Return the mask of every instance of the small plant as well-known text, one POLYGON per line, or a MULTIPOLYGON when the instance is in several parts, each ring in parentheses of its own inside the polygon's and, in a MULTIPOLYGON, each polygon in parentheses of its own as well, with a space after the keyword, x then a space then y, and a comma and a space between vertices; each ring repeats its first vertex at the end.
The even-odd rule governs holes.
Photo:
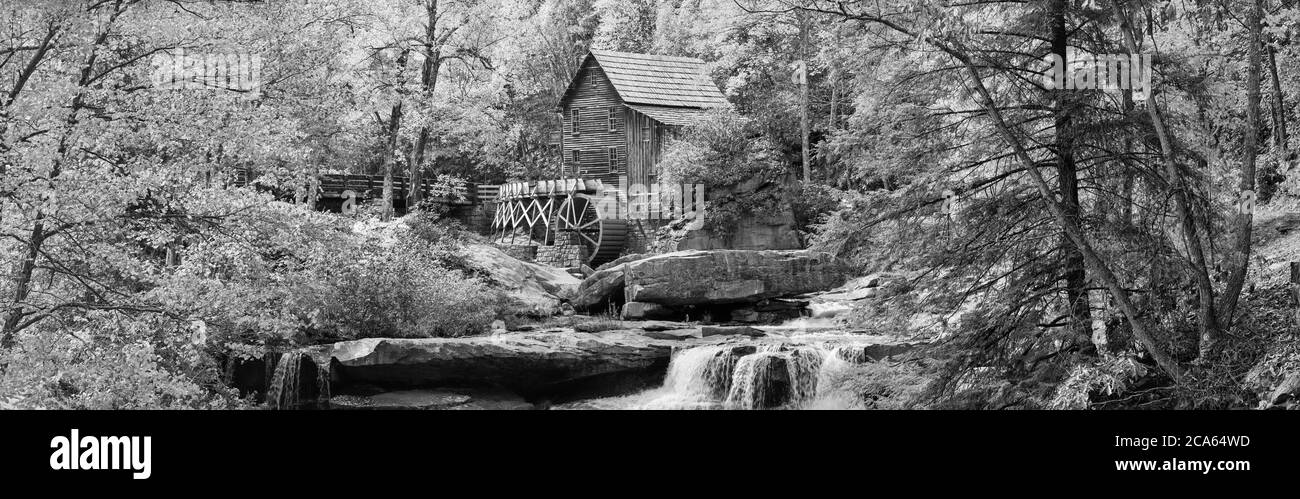
POLYGON ((618 310, 614 304, 610 304, 605 311, 599 313, 593 316, 588 320, 576 325, 574 328, 580 331, 593 333, 612 330, 624 329, 625 327, 618 310))

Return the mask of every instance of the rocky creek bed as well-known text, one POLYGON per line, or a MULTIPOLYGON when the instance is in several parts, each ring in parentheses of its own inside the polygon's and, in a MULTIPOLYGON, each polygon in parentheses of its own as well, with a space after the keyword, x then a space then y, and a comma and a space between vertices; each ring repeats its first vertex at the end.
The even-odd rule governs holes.
POLYGON ((642 328, 587 332, 565 329, 510 333, 468 338, 402 339, 371 339, 351 341, 286 353, 267 364, 249 363, 243 368, 268 370, 265 389, 268 407, 284 409, 415 409, 458 410, 735 408, 740 409, 805 408, 831 396, 818 386, 835 370, 856 364, 893 360, 915 353, 916 344, 883 337, 821 330, 770 332, 747 326, 700 326, 651 321, 642 328))
POLYGON ((262 393, 268 407, 284 409, 649 409, 729 408, 740 409, 807 408, 835 404, 829 377, 854 366, 915 354, 917 344, 891 337, 850 333, 832 320, 835 315, 853 308, 854 302, 878 296, 889 279, 878 275, 845 281, 843 265, 830 255, 804 251, 756 251, 716 250, 627 257, 595 270, 584 281, 568 280, 554 272, 490 252, 497 280, 513 282, 514 293, 536 298, 528 303, 563 314, 564 302, 581 311, 619 309, 621 318, 574 316, 476 337, 406 339, 372 338, 321 345, 233 365, 231 377, 243 390, 262 393))

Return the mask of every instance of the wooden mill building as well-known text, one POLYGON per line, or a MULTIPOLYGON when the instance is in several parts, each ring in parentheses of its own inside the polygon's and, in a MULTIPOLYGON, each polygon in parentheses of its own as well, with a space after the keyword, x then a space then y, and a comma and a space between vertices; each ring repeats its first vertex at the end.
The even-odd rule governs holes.
POLYGON ((705 73, 705 63, 700 59, 593 50, 584 57, 579 70, 560 101, 558 110, 563 116, 563 128, 559 145, 563 154, 565 175, 600 180, 606 184, 617 185, 620 176, 628 176, 628 183, 648 185, 657 181, 656 167, 665 143, 684 126, 696 121, 711 109, 729 106, 727 99, 705 73))

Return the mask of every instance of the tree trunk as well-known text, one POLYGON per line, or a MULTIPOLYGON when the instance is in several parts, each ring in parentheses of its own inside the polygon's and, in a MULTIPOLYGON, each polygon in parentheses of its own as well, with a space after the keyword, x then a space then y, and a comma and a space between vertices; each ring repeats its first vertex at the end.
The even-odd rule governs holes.
MULTIPOLYGON (((443 43, 437 35, 437 20, 439 16, 439 0, 429 0, 426 4, 426 25, 424 45, 424 60, 421 73, 421 86, 425 99, 431 100, 436 89, 442 58, 441 48, 443 43)), ((423 199, 423 168, 425 153, 430 137, 430 132, 427 125, 422 125, 410 156, 409 175, 411 187, 408 193, 408 211, 418 205, 423 199)))
POLYGON ((384 162, 384 173, 382 197, 383 214, 382 219, 387 220, 391 219, 394 214, 394 171, 396 166, 398 147, 398 135, 401 123, 403 103, 399 102, 392 107, 388 124, 384 162))
MULTIPOLYGON (((45 227, 46 212, 39 206, 34 213, 31 233, 22 256, 11 279, 13 292, 0 332, 0 348, 7 349, 14 345, 18 331, 24 326, 23 319, 27 316, 26 303, 32 292, 32 281, 37 261, 50 234, 45 227)), ((68 152, 68 143, 79 122, 79 111, 85 107, 84 97, 90 83, 100 50, 104 46, 115 22, 126 8, 121 1, 112 4, 112 11, 91 46, 85 63, 80 69, 80 74, 76 84, 80 90, 72 99, 69 114, 64 123, 64 131, 56 149, 54 160, 48 179, 51 191, 56 188, 54 182, 60 177, 68 152)), ((15 97, 15 93, 9 97, 9 103, 15 97)))
POLYGON ((413 209, 421 203, 424 198, 423 185, 423 166, 425 150, 429 139, 430 132, 426 126, 422 126, 416 141, 412 148, 412 153, 410 156, 408 168, 411 187, 408 192, 407 201, 408 211, 413 209))
MULTIPOLYGON (((1262 0, 1255 0, 1247 19, 1247 27, 1250 32, 1249 40, 1247 78, 1247 121, 1243 130, 1244 141, 1241 174, 1239 182, 1239 207, 1237 215, 1236 239, 1232 255, 1232 268, 1224 294, 1223 308, 1219 313, 1226 327, 1231 325, 1248 270, 1251 245, 1256 164, 1258 148, 1257 140, 1260 126, 1261 63, 1262 23, 1262 0)), ((1201 359, 1207 359, 1213 347, 1214 338, 1202 338, 1200 353, 1201 359)))
POLYGON ((800 92, 800 104, 802 151, 801 159, 802 165, 803 182, 806 184, 810 182, 810 132, 808 108, 809 104, 808 91, 807 50, 808 24, 807 14, 799 10, 800 46, 802 69, 800 92))
POLYGON ((1290 173, 1285 170, 1290 166, 1288 136, 1288 132, 1286 120, 1284 95, 1281 89, 1275 53, 1274 49, 1270 46, 1267 52, 1270 73, 1274 132, 1276 151, 1276 158, 1281 164, 1278 171, 1285 174, 1290 173))
POLYGON ((1176 382, 1182 382, 1185 378, 1183 368, 1152 337, 1140 319, 1127 291, 1119 280, 1086 240, 1081 230, 1068 218, 1034 160, 1011 130, 982 80, 976 67, 969 58, 939 43, 939 47, 955 57, 965 65, 975 87, 983 101, 982 105, 987 110, 997 129, 1031 177, 1042 199, 1066 234, 1083 255, 1087 264, 1094 268, 1096 276, 1108 290, 1130 325, 1133 335, 1154 359, 1164 372, 1176 382))
MULTIPOLYGON (((1175 162, 1172 142, 1153 92, 1148 98, 1147 111, 1160 146, 1162 168, 1167 182, 1169 182, 1188 254, 1188 266, 1196 285, 1198 296, 1198 315, 1201 331, 1201 342, 1212 346, 1217 340, 1219 330, 1213 284, 1209 276, 1209 271, 1199 227, 1207 227, 1203 220, 1198 220, 1198 215, 1192 205, 1191 189, 1175 162)), ((1140 53, 1133 27, 1118 3, 1112 3, 1113 12, 1119 20, 1123 38, 1130 55, 1140 53)))
MULTIPOLYGON (((839 124, 841 92, 840 84, 842 68, 840 67, 838 54, 832 61, 833 65, 830 76, 831 93, 830 100, 830 111, 829 130, 839 130, 839 124)), ((835 26, 835 42, 837 48, 842 46, 842 32, 840 26, 835 26)))
MULTIPOLYGON (((1073 134, 1073 102, 1070 98, 1071 93, 1065 90, 1056 90, 1054 115, 1055 133, 1055 147, 1058 160, 1058 187, 1061 197, 1061 206, 1064 214, 1073 225, 1082 229, 1077 166, 1074 159, 1073 134)), ((1084 257, 1078 248, 1062 230, 1061 243, 1068 309, 1071 319, 1071 330, 1074 343, 1082 347, 1090 345, 1092 338, 1090 305, 1087 289, 1087 280, 1084 257)), ((1067 67, 1068 32, 1066 22, 1067 4, 1065 0, 1052 0, 1051 6, 1052 16, 1051 34, 1052 52, 1060 57, 1067 67)))
POLYGON ((24 254, 11 280, 13 288, 12 303, 6 315, 0 339, 0 348, 9 348, 13 346, 18 327, 25 316, 25 303, 30 295, 32 278, 38 256, 45 239, 43 219, 43 214, 38 213, 24 254))

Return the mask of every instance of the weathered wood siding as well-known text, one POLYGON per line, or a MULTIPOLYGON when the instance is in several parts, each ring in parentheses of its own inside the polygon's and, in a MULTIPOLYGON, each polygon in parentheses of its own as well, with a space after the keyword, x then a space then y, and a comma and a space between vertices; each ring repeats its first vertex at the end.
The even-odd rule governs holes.
POLYGON ((632 111, 625 107, 612 84, 608 80, 594 58, 590 58, 578 73, 578 85, 562 110, 564 118, 564 161, 565 173, 617 185, 619 176, 627 174, 628 156, 626 114, 632 111), (573 112, 576 108, 580 113, 579 128, 574 133, 573 112), (609 151, 611 147, 616 149, 616 161, 611 166, 609 151), (610 130, 609 114, 612 109, 615 113, 614 130, 610 130), (580 161, 575 163, 573 157, 573 150, 581 151, 580 161), (594 76, 595 84, 590 80, 594 76))
POLYGON ((628 130, 626 143, 627 157, 627 171, 629 184, 641 183, 643 185, 649 185, 658 180, 659 173, 655 167, 659 162, 665 137, 665 128, 655 120, 630 108, 625 108, 625 118, 623 126, 628 130))

